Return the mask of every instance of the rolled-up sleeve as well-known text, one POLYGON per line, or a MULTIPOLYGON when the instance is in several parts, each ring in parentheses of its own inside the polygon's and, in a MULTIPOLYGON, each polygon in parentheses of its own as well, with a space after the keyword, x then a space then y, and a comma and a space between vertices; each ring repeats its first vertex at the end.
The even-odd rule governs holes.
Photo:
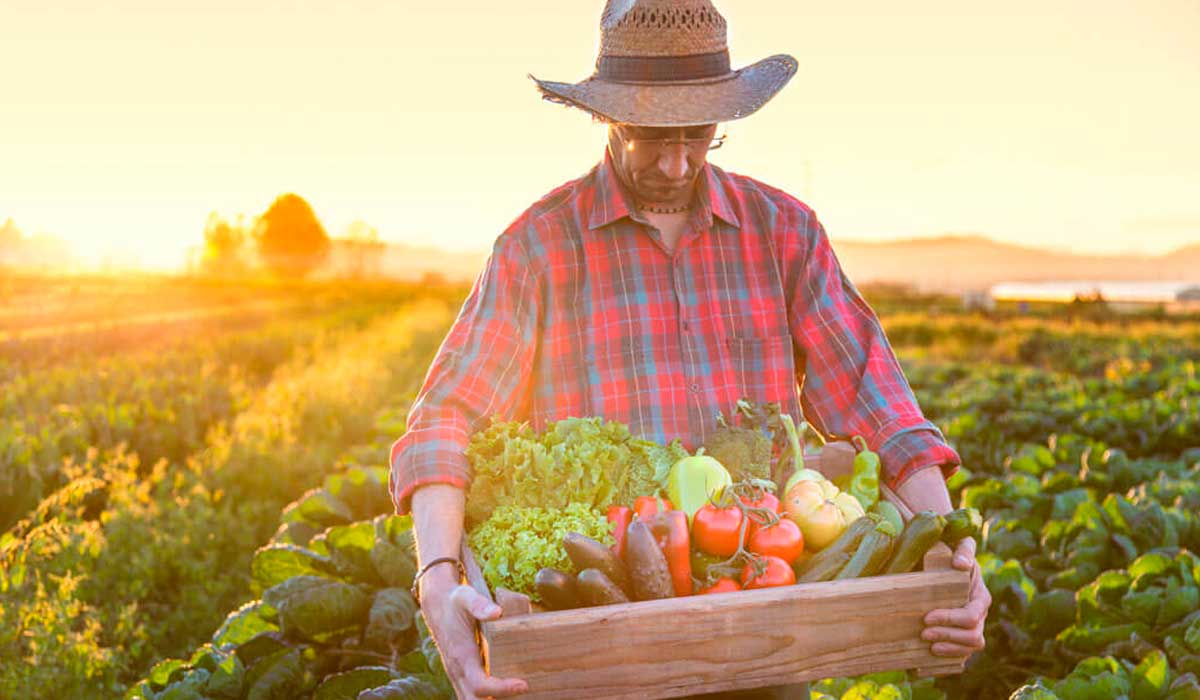
POLYGON ((518 419, 525 410, 532 364, 538 340, 539 284, 519 237, 507 232, 496 241, 491 254, 430 367, 407 419, 406 432, 391 446, 389 487, 397 514, 410 511, 412 491, 426 484, 443 483, 468 488, 472 474, 465 452, 470 436, 492 415, 503 419, 518 419))
POLYGON ((811 210, 800 204, 785 217, 784 247, 785 283, 789 297, 789 323, 797 354, 797 367, 803 382, 801 397, 806 419, 825 435, 863 436, 869 447, 879 453, 886 481, 894 489, 915 472, 930 466, 940 466, 946 478, 954 473, 961 461, 955 450, 949 446, 939 429, 924 417, 875 314, 843 272, 824 229, 811 210))

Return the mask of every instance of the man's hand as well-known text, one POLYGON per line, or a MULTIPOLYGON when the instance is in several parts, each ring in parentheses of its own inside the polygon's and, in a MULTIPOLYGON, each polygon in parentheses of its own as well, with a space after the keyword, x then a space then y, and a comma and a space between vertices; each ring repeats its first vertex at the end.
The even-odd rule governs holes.
POLYGON ((528 688, 525 681, 517 679, 498 679, 485 674, 475 636, 475 621, 494 620, 500 617, 501 609, 467 585, 461 585, 448 577, 442 576, 435 579, 428 575, 422 582, 422 611, 440 652, 445 669, 459 700, 478 700, 508 697, 526 692, 528 688))
POLYGON ((952 566, 957 569, 971 572, 971 585, 968 601, 964 607, 953 609, 941 609, 930 611, 924 618, 925 628, 921 638, 932 643, 931 650, 934 655, 949 657, 967 657, 985 647, 984 628, 991 597, 984 583, 975 557, 976 545, 974 538, 967 538, 958 543, 953 556, 952 566))

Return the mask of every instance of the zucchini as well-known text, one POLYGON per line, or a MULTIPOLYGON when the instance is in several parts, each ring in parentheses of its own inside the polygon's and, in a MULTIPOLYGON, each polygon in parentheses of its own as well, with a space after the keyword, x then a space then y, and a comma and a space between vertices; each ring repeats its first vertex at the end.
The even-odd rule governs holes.
POLYGON ((534 582, 536 592, 549 610, 564 610, 579 607, 579 601, 575 576, 547 566, 536 573, 534 582))
POLYGON ((885 500, 879 500, 872 506, 871 511, 877 514, 893 525, 895 529, 895 536, 898 536, 904 529, 905 525, 901 514, 894 504, 885 500))
POLYGON ((837 560, 841 554, 845 554, 847 561, 857 548, 865 535, 876 527, 875 521, 870 516, 864 516, 851 523, 836 540, 795 568, 798 581, 813 569, 829 566, 829 560, 837 560))
POLYGON ((674 597, 674 587, 666 559, 649 527, 645 522, 635 519, 628 527, 625 542, 625 556, 630 571, 634 596, 635 600, 650 600, 674 597))
POLYGON ((610 548, 591 538, 578 533, 572 532, 564 536, 562 542, 565 551, 578 572, 592 567, 602 572, 628 595, 631 591, 629 574, 626 566, 613 552, 610 548))
POLYGON ((942 541, 954 548, 962 539, 969 537, 977 537, 982 529, 982 518, 980 512, 974 508, 967 507, 956 510, 945 516, 945 527, 942 533, 942 541))
POLYGON ((851 554, 841 551, 836 551, 825 557, 814 566, 810 565, 805 567, 804 572, 797 575, 797 583, 808 583, 834 580, 833 579, 851 559, 851 554))
POLYGON ((921 561, 925 554, 932 546, 940 541, 945 522, 941 516, 931 511, 921 511, 907 525, 896 543, 892 557, 884 568, 882 573, 901 573, 910 571, 921 561))
POLYGON ((893 538, 881 528, 886 528, 886 523, 881 523, 876 528, 863 537, 858 549, 843 568, 835 575, 835 580, 865 577, 873 575, 879 571, 886 563, 891 553, 893 538))
POLYGON ((585 606, 596 606, 629 602, 629 598, 624 593, 608 576, 598 569, 589 568, 582 571, 578 574, 576 587, 581 601, 585 606))

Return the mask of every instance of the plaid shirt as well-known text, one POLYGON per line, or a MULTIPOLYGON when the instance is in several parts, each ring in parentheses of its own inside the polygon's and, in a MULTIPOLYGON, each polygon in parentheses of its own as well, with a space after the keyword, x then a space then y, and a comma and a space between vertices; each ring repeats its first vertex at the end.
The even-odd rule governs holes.
POLYGON ((627 424, 634 435, 662 443, 678 438, 693 451, 715 427, 718 410, 730 415, 738 398, 779 403, 794 416, 802 415, 824 434, 860 435, 880 454, 886 479, 894 486, 922 467, 938 465, 949 475, 960 461, 936 427, 923 416, 874 313, 843 274, 823 228, 810 208, 784 192, 708 164, 687 230, 669 254, 656 230, 635 210, 606 153, 606 159, 581 178, 558 187, 528 209, 495 242, 493 252, 432 363, 409 417, 407 430, 391 449, 391 492, 398 512, 408 512, 413 489, 425 484, 447 483, 466 488, 472 475, 464 451, 471 433, 487 425, 491 416, 528 421, 539 431, 553 421, 574 416, 600 416, 627 424))

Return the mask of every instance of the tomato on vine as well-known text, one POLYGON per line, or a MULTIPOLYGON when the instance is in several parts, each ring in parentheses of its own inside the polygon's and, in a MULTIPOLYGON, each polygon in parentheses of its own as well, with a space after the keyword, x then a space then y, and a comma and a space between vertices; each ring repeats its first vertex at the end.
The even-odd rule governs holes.
POLYGON ((736 553, 741 545, 744 534, 742 511, 735 505, 724 508, 719 508, 709 503, 700 508, 695 514, 691 529, 692 542, 697 549, 710 554, 728 557, 736 553))
POLYGON ((697 595, 740 591, 742 588, 734 579, 727 577, 721 577, 713 584, 697 591, 697 595))
POLYGON ((752 553, 779 557, 790 565, 800 556, 804 549, 804 542, 802 533, 798 525, 790 519, 783 518, 773 525, 755 528, 748 539, 747 549, 752 553))
POLYGON ((750 562, 746 564, 741 573, 742 587, 747 590, 761 588, 790 585, 795 583, 795 574, 790 564, 777 556, 766 556, 761 566, 761 573, 756 572, 755 562, 750 562))

